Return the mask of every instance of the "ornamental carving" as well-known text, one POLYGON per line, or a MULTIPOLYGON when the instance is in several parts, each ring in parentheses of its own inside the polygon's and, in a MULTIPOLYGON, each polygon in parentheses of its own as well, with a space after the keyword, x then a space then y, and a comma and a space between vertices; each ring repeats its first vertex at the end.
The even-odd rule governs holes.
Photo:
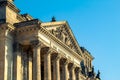
POLYGON ((68 34, 67 30, 65 26, 59 26, 59 27, 51 29, 50 32, 63 42, 70 48, 74 50, 75 50, 75 48, 70 37, 69 32, 68 34))

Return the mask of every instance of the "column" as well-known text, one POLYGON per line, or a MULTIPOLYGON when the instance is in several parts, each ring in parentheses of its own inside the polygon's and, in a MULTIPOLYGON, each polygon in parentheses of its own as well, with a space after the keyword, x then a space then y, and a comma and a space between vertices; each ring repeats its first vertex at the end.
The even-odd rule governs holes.
POLYGON ((59 66, 60 62, 59 64, 60 58, 60 56, 58 54, 53 63, 53 80, 60 80, 60 64, 59 66))
POLYGON ((23 75, 23 80, 28 80, 28 56, 26 51, 25 50, 22 54, 22 62, 23 68, 23 72, 22 77, 23 75))
POLYGON ((70 80, 76 80, 75 77, 75 67, 76 66, 72 65, 70 71, 70 80))
POLYGON ((33 47, 33 80, 41 80, 41 55, 40 54, 41 48, 40 44, 38 40, 33 41, 31 42, 33 47))
POLYGON ((28 64, 28 72, 29 70, 28 76, 28 80, 32 80, 32 71, 33 73, 32 68, 32 55, 29 51, 29 55, 28 64))
POLYGON ((68 80, 68 62, 69 61, 65 60, 62 71, 63 73, 62 72, 63 78, 63 80, 68 80))
POLYGON ((51 80, 51 50, 50 50, 44 54, 44 80, 51 80))
POLYGON ((21 59, 21 50, 20 52, 21 48, 20 50, 20 44, 16 43, 14 43, 14 59, 13 63, 14 61, 13 65, 14 64, 13 68, 14 66, 13 71, 13 79, 16 80, 22 80, 22 73, 21 62, 22 64, 21 59))
POLYGON ((79 67, 76 71, 76 80, 80 80, 80 69, 79 67))

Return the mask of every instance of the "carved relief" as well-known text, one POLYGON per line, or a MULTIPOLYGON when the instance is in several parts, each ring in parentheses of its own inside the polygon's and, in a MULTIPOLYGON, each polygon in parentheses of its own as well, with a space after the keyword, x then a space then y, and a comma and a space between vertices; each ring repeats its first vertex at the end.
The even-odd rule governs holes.
POLYGON ((75 50, 75 48, 70 37, 69 38, 69 34, 68 34, 66 29, 65 26, 60 26, 56 28, 50 30, 50 32, 63 42, 70 48, 74 50, 75 50))

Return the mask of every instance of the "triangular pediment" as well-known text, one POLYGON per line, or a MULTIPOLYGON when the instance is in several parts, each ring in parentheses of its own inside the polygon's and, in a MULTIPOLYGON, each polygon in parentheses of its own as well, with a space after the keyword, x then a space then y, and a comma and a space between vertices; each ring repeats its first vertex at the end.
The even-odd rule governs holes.
POLYGON ((51 33, 64 43, 70 48, 74 51, 82 56, 81 52, 82 54, 80 47, 75 38, 74 35, 71 30, 69 25, 66 21, 62 21, 60 22, 54 22, 42 23, 41 25, 49 31, 51 32, 49 33, 51 33))

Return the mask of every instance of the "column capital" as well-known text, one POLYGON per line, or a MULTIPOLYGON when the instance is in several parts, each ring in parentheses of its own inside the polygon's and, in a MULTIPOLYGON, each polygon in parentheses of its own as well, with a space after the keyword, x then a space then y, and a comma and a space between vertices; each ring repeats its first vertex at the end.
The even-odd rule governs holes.
POLYGON ((34 40, 30 42, 31 46, 34 47, 43 47, 45 45, 38 40, 34 40))
POLYGON ((55 61, 58 61, 61 57, 61 55, 57 54, 54 58, 55 61))
POLYGON ((43 50, 46 54, 58 53, 57 52, 57 51, 52 48, 48 47, 44 47, 43 50))
POLYGON ((76 67, 75 69, 76 73, 80 73, 81 70, 80 67, 76 67))
POLYGON ((63 64, 66 65, 70 62, 66 59, 65 59, 63 64))
POLYGON ((61 57, 62 56, 58 54, 56 58, 56 60, 60 59, 61 57))
POLYGON ((69 66, 70 70, 72 70, 76 68, 76 67, 74 63, 70 63, 69 66))

